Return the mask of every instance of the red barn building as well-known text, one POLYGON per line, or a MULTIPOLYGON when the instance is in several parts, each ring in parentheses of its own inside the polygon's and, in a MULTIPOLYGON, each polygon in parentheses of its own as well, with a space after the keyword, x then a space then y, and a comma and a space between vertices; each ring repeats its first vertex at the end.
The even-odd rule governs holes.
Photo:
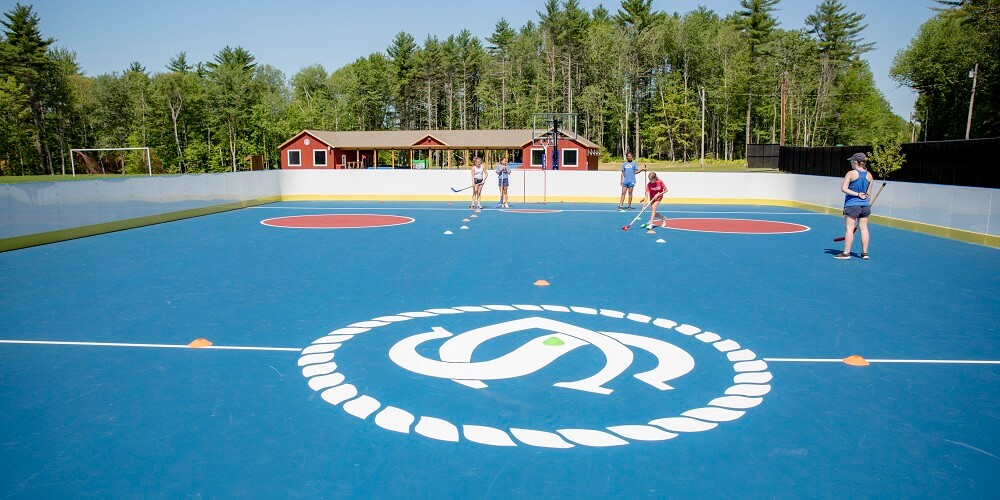
MULTIPOLYGON (((482 156, 486 164, 493 164, 506 155, 512 163, 522 163, 521 168, 541 168, 544 162, 546 168, 552 168, 553 153, 551 145, 541 146, 531 140, 531 129, 515 130, 422 130, 400 131, 350 131, 346 132, 303 130, 280 146, 282 169, 400 168, 466 168, 475 156, 482 156)), ((582 137, 573 138, 563 135, 559 141, 559 169, 564 170, 597 170, 600 152, 599 146, 582 137)))

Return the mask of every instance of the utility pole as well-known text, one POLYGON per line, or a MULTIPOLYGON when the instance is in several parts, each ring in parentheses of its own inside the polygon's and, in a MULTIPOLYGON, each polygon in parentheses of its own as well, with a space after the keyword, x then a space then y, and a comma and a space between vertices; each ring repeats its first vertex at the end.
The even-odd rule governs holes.
POLYGON ((973 79, 972 88, 972 92, 970 97, 970 101, 966 133, 965 138, 966 140, 970 139, 971 125, 972 124, 973 108, 978 72, 978 61, 973 70, 969 72, 969 77, 973 79))
POLYGON ((780 136, 779 145, 784 147, 785 141, 785 129, 786 107, 787 72, 788 71, 781 73, 780 89, 781 95, 780 128, 780 136))
POLYGON ((700 87, 701 113, 701 148, 700 165, 702 170, 704 170, 705 162, 704 158, 705 154, 705 116, 706 96, 705 87, 700 87))

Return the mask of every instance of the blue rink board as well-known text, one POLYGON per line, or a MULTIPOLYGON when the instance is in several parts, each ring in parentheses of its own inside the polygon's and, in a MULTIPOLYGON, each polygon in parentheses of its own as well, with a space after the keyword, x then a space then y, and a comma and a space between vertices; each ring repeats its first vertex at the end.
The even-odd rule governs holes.
MULTIPOLYGON (((76 496, 249 497, 513 497, 891 496, 996 498, 1000 478, 1000 365, 877 363, 859 369, 837 362, 767 362, 768 390, 738 418, 662 441, 552 449, 514 440, 516 447, 472 443, 463 432, 455 443, 384 429, 373 421, 386 405, 462 425, 545 431, 636 425, 706 407, 734 386, 735 365, 713 342, 641 320, 658 318, 717 334, 764 358, 838 359, 854 354, 877 360, 1000 360, 1000 254, 997 250, 880 226, 873 227, 872 260, 836 261, 833 238, 844 232, 841 218, 776 206, 667 206, 669 218, 722 217, 790 222, 811 227, 807 232, 781 235, 720 234, 660 229, 656 235, 620 230, 635 215, 586 204, 529 205, 524 208, 562 209, 557 213, 508 213, 487 209, 465 223, 470 211, 443 203, 286 202, 0 253, 0 339, 183 345, 200 336, 220 346, 304 348, 333 330, 398 313, 483 305, 572 306, 607 314, 545 310, 465 312, 392 322, 356 335, 331 354, 345 382, 382 405, 362 421, 309 386, 298 352, 51 345, 0 344, 0 496, 27 498, 76 496), (604 385, 610 395, 553 386, 589 376, 606 366, 606 353, 592 345, 582 347, 527 375, 491 381, 481 390, 405 369, 387 355, 401 340, 442 327, 455 334, 523 318, 544 318, 599 332, 617 332, 664 341, 691 355, 695 367, 659 390, 631 376, 657 366, 652 354, 637 348, 628 370, 604 385), (311 230, 264 227, 263 218, 328 213, 392 214, 415 218, 412 224, 384 228, 311 230)), ((471 361, 493 361, 527 344, 541 332, 519 331, 481 343, 471 361)), ((429 340, 414 351, 425 358, 437 358, 441 340, 429 340)))

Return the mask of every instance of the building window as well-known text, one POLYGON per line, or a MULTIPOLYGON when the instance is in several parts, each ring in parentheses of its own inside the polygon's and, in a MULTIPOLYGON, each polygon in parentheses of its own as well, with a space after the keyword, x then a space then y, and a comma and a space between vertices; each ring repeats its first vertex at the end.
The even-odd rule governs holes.
POLYGON ((314 166, 327 166, 327 151, 324 149, 317 149, 313 150, 314 158, 314 166))
POLYGON ((545 154, 545 149, 537 148, 531 148, 531 157, 530 166, 535 167, 540 167, 544 166, 545 154))
POLYGON ((288 150, 287 157, 288 155, 287 162, 287 166, 293 167, 297 167, 301 166, 301 150, 288 150))
POLYGON ((562 167, 574 167, 578 166, 578 150, 570 148, 571 149, 562 149, 562 167))

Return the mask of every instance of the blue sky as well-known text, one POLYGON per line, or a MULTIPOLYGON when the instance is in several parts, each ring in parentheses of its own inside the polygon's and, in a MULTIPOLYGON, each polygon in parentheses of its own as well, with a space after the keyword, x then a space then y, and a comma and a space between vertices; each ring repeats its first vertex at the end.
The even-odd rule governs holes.
MULTIPOLYGON (((261 61, 278 68, 289 77, 305 66, 318 63, 330 71, 377 50, 383 52, 398 31, 407 31, 420 42, 429 34, 443 37, 467 28, 482 39, 490 34, 496 21, 502 17, 518 27, 529 20, 536 21, 544 0, 463 1, 459 0, 409 1, 402 0, 332 1, 177 0, 149 2, 138 0, 45 0, 33 4, 41 19, 42 35, 57 38, 57 45, 73 50, 88 76, 123 70, 134 60, 154 71, 162 71, 170 58, 183 49, 192 61, 207 61, 224 46, 242 45, 261 61)), ((865 55, 873 70, 877 84, 898 115, 908 118, 917 95, 909 89, 900 87, 888 77, 892 59, 914 37, 920 25, 934 15, 934 0, 841 0, 848 10, 865 14, 868 27, 863 36, 876 43, 876 49, 865 55)), ((783 29, 799 29, 820 0, 784 0, 779 3, 777 16, 783 29)), ((724 15, 738 9, 739 0, 654 0, 654 9, 685 13, 702 4, 724 15)), ((615 13, 620 1, 579 0, 584 8, 591 9, 601 4, 615 13)), ((17 3, 13 0, 0 0, 0 7, 6 13, 17 3)))

